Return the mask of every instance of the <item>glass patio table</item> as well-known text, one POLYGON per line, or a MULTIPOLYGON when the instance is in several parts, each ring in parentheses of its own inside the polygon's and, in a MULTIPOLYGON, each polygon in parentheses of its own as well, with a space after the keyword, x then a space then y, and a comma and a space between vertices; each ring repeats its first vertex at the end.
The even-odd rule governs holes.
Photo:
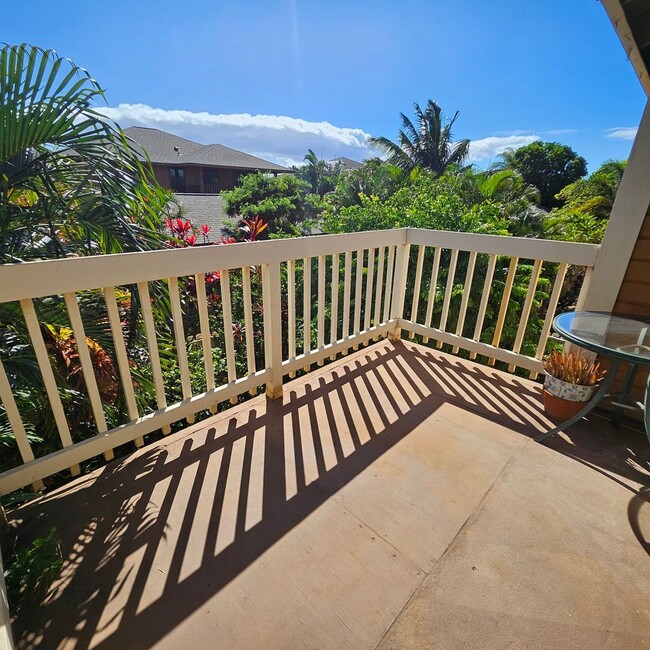
POLYGON ((597 353, 602 357, 608 357, 611 361, 610 367, 593 398, 586 403, 585 407, 574 416, 551 430, 537 437, 535 442, 541 442, 579 421, 596 407, 606 396, 616 407, 612 421, 618 421, 624 408, 642 409, 644 416, 645 431, 650 442, 650 375, 646 388, 644 401, 629 406, 629 391, 637 371, 642 367, 650 367, 650 323, 638 318, 601 312, 580 311, 560 314, 554 319, 553 328, 564 339, 582 348, 597 353), (621 363, 627 363, 629 367, 623 386, 622 392, 611 396, 609 392, 621 363))

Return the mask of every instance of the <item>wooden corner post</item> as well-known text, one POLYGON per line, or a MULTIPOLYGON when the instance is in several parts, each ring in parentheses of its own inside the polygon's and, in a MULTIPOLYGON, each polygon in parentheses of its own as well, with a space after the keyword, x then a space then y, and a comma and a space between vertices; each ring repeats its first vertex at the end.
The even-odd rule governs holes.
POLYGON ((399 322, 403 317, 403 312, 405 299, 410 247, 408 240, 408 232, 405 228, 404 233, 404 242, 397 245, 395 268, 390 314, 390 319, 396 321, 395 325, 388 333, 389 340, 401 340, 401 327, 399 322))

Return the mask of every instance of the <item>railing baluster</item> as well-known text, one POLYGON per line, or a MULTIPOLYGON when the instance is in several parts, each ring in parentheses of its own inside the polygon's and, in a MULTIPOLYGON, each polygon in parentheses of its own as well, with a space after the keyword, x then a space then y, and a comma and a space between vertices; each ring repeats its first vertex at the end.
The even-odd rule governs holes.
MULTIPOLYGON (((174 337, 176 345, 178 363, 180 375, 183 399, 190 399, 192 396, 191 381, 187 354, 187 350, 179 288, 178 278, 172 276, 168 281, 171 311, 173 321, 174 337)), ((192 424, 195 420, 195 415, 193 414, 187 418, 187 423, 192 424)))
MULTIPOLYGON (((60 440, 63 447, 71 446, 73 443, 56 382, 33 303, 31 299, 22 299, 20 303, 32 344, 42 377, 45 388, 52 410, 60 440)), ((77 463, 70 467, 71 476, 77 476, 80 472, 80 467, 77 463)))
POLYGON ((373 325, 378 326, 380 322, 380 318, 384 283, 384 269, 385 251, 383 246, 379 248, 378 262, 378 266, 376 280, 375 306, 374 309, 374 320, 373 325))
POLYGON ((350 304, 351 282, 351 257, 352 253, 348 251, 345 255, 344 270, 344 294, 342 334, 344 338, 350 336, 350 304))
POLYGON ((265 366, 272 371, 271 379, 266 384, 266 395, 271 399, 277 399, 282 397, 283 391, 282 382, 283 378, 282 365, 282 338, 281 315, 281 296, 280 263, 262 265, 263 301, 265 366))
MULTIPOLYGON (((13 392, 3 365, 0 360, 0 400, 4 406, 7 417, 17 444, 21 459, 23 463, 31 462, 35 458, 21 417, 14 397, 13 392)), ((32 484, 35 491, 41 491, 44 487, 43 482, 39 480, 32 484)))
MULTIPOLYGON (((212 350, 211 332, 207 304, 205 278, 203 273, 195 274, 195 280, 197 300, 197 307, 199 318, 199 327, 201 335, 201 340, 204 359, 204 365, 206 381, 206 389, 211 390, 215 388, 215 383, 214 364, 212 350)), ((211 412, 216 413, 216 405, 211 408, 211 412)))
MULTIPOLYGON (((480 341, 483 325, 493 281, 494 271, 496 266, 497 258, 497 254, 491 254, 489 260, 485 279, 476 323, 473 338, 476 342, 480 341)), ((474 351, 470 353, 470 359, 475 359, 478 354, 474 351)))
POLYGON ((0 364, 0 396, 24 466, 2 472, 2 491, 19 488, 72 465, 71 472, 79 473, 79 463, 133 441, 140 445, 146 435, 163 427, 165 432, 184 417, 191 423, 195 414, 248 391, 255 392, 264 381, 268 397, 281 396, 283 371, 314 365, 326 354, 335 357, 370 340, 368 329, 375 325, 374 337, 398 338, 400 331, 381 322, 396 322, 426 340, 427 335, 454 352, 465 348, 471 356, 494 357, 505 367, 528 370, 534 379, 539 372, 570 263, 587 270, 581 297, 585 294, 599 250, 598 246, 456 233, 400 230, 358 234, 248 247, 199 248, 194 251, 160 251, 133 259, 115 255, 97 262, 92 257, 9 266, 1 271, 4 301, 20 301, 42 378, 43 400, 48 399, 63 449, 35 460, 26 422, 20 418, 24 400, 12 394, 12 366, 0 364), (58 381, 58 367, 49 351, 49 334, 38 321, 36 298, 58 296, 66 303, 78 349, 88 399, 99 434, 79 443, 73 442, 58 381), (126 423, 107 432, 109 406, 101 404, 104 396, 99 373, 95 374, 95 346, 85 335, 90 326, 78 296, 102 286, 122 391, 126 423), (143 404, 133 380, 135 373, 130 365, 119 287, 134 284, 133 301, 141 301, 144 330, 158 406, 156 412, 138 413, 143 404), (149 298, 166 296, 168 283, 172 334, 175 340, 181 399, 168 409, 163 372, 169 359, 163 353, 162 314, 149 298), (538 341, 528 343, 537 285, 545 264, 556 264, 557 271, 538 341), (211 333, 219 308, 224 309, 225 359, 228 364, 228 380, 216 388, 211 333), (186 278, 196 274, 197 341, 188 340, 181 292, 186 278), (254 327, 257 322, 253 297, 258 278, 254 264, 263 269, 265 366, 262 370, 254 327), (493 345, 480 343, 493 302, 496 265, 510 256, 504 288, 498 312, 489 324, 493 345), (194 395, 189 360, 200 335, 203 349, 207 394, 199 387, 194 395), (286 261, 289 294, 288 361, 283 358, 283 297, 280 293, 280 270, 286 261), (522 259, 534 262, 525 298, 514 305, 512 295, 522 259), (221 285, 222 307, 215 307, 206 269, 223 268, 221 285), (517 323, 512 349, 503 350, 506 325, 514 316, 510 306, 523 316, 517 323), (477 259, 484 254, 487 269, 480 299, 475 294, 477 259), (244 359, 232 319, 245 325, 246 371, 235 364, 244 359), (420 246, 413 262, 414 275, 408 287, 403 276, 410 262, 408 245, 420 246), (452 256, 445 288, 439 282, 440 264, 448 249, 452 256), (306 357, 296 361, 301 313, 304 321, 306 357), (479 307, 472 339, 465 335, 474 299, 479 307), (433 259, 427 297, 425 293, 429 269, 423 269, 430 253, 433 259), (405 290, 413 291, 412 303, 407 306, 411 322, 404 310, 405 290), (458 278, 461 259, 469 255, 463 279, 458 278), (296 304, 296 283, 300 295, 302 282, 305 294, 302 306, 296 304), (440 312, 440 330, 432 326, 435 314, 440 312), (296 279, 296 266, 303 264, 303 278, 296 279), (458 318, 449 311, 458 303, 458 318), (328 290, 330 256, 332 289, 328 290), (462 289, 462 295, 456 300, 454 288, 462 289), (249 374, 237 381, 237 372, 249 374), (322 352, 329 342, 333 350, 322 352))
MULTIPOLYGON (((568 266, 565 262, 558 266, 557 273, 550 298, 545 319, 536 351, 535 358, 542 359, 545 351, 552 324, 563 286, 568 266)), ((537 378, 538 373, 532 371, 529 377, 533 380, 537 378)))
MULTIPOLYGON (((330 342, 331 343, 335 343, 338 339, 338 318, 339 296, 339 266, 340 262, 338 253, 332 254, 331 306, 330 342)), ((336 355, 331 355, 329 359, 333 361, 336 359, 336 355)))
MULTIPOLYGON (((460 308, 456 331, 456 335, 461 336, 463 330, 472 284, 477 254, 477 251, 472 251, 469 256, 467 269, 460 308)), ((459 349, 458 346, 454 346, 452 350, 452 354, 457 354, 459 349)))
MULTIPOLYGON (((65 293, 63 296, 71 323, 82 373, 91 408, 97 429, 98 435, 106 432, 108 428, 99 391, 87 341, 84 327, 75 293, 65 293)), ((104 452, 104 456, 107 461, 114 460, 114 452, 111 450, 104 452)))
MULTIPOLYGON (((325 282, 326 278, 325 274, 326 268, 326 257, 322 255, 318 257, 318 300, 317 323, 317 344, 319 348, 325 345, 325 282)), ((320 359, 317 364, 322 367, 324 360, 320 359)))
MULTIPOLYGON (((540 277, 542 265, 542 260, 535 260, 531 274, 531 278, 529 282, 528 288, 522 311, 518 328, 513 347, 514 352, 519 353, 521 349, 531 310, 537 285, 540 277)), ((513 372, 515 368, 515 364, 511 364, 507 367, 509 372, 513 372)))
MULTIPOLYGON (((356 253, 356 268, 355 291, 354 321, 353 326, 353 332, 356 336, 361 330, 361 308, 363 272, 364 250, 358 250, 356 253)), ((360 347, 356 345, 352 348, 356 350, 360 347)))
MULTIPOLYGON (((295 260, 289 260, 287 263, 287 276, 288 320, 288 354, 290 359, 294 359, 297 355, 296 346, 296 285, 295 260)), ((291 372, 290 377, 295 377, 296 372, 291 372)))
POLYGON ((370 327, 373 294, 374 274, 375 248, 371 248, 368 252, 368 266, 365 297, 364 331, 370 327))
MULTIPOLYGON (((305 355, 309 353, 311 349, 311 258, 303 258, 303 351, 305 355)), ((306 373, 310 370, 310 363, 303 368, 306 373)))
MULTIPOLYGON (((411 312, 411 322, 417 322, 421 285, 423 267, 425 250, 425 246, 418 246, 418 252, 414 282, 413 298, 411 312)), ((410 339, 414 339, 415 333, 410 331, 409 336, 410 339)))
MULTIPOLYGON (((229 271, 225 269, 220 272, 221 298, 224 327, 224 334, 228 380, 229 384, 237 380, 236 372, 232 312, 230 288, 229 271)), ((236 404, 239 400, 235 396, 230 399, 231 404, 236 404)))
MULTIPOLYGON (((446 327, 454 283, 458 256, 459 251, 454 248, 451 252, 450 264, 449 264, 447 281, 445 291, 439 329, 446 332, 446 327)), ((442 348, 442 341, 437 341, 437 348, 442 348)))
MULTIPOLYGON (((441 248, 435 247, 434 256, 433 260, 429 286, 429 290, 426 314, 425 317, 425 327, 431 327, 435 302, 437 286, 437 281, 439 270, 441 254, 441 248)), ((429 337, 423 337, 423 343, 427 344, 429 340, 429 337)))
POLYGON ((391 304, 392 302, 393 275, 394 269, 395 247, 392 245, 388 247, 387 268, 383 312, 383 321, 385 322, 389 320, 391 304))
MULTIPOLYGON (((493 337, 492 346, 499 347, 501 337, 513 285, 517 268, 518 260, 517 256, 511 259, 506 279, 498 316, 493 337)), ((488 362, 491 367, 495 364, 495 358, 490 358, 488 362)))
MULTIPOLYGON (((247 361, 247 372, 249 376, 256 372, 254 327, 252 313, 251 271, 249 266, 242 267, 242 286, 244 309, 244 320, 247 361)), ((257 394, 257 389, 253 388, 248 393, 253 396, 257 394)), ((294 344, 295 342, 295 330, 294 332, 294 344)))
MULTIPOLYGON (((137 285, 139 294, 145 329, 145 333, 151 364, 153 381, 155 389, 157 405, 159 409, 163 409, 167 407, 167 402, 165 393, 156 332, 152 309, 150 296, 147 282, 139 282, 137 285)), ((169 426, 164 426, 162 429, 163 434, 167 435, 171 430, 169 426)), ((199 288, 197 282, 197 295, 199 288)))

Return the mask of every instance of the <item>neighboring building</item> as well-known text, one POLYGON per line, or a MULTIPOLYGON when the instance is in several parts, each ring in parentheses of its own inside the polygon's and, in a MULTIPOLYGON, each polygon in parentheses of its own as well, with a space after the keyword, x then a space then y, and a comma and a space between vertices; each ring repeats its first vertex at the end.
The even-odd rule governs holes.
POLYGON ((134 126, 124 129, 126 135, 138 144, 149 156, 156 179, 162 187, 173 190, 180 194, 215 194, 235 187, 243 175, 259 171, 276 175, 280 173, 292 173, 289 169, 234 149, 218 144, 203 145, 158 129, 134 126))
POLYGON ((339 157, 328 162, 331 164, 340 166, 342 170, 346 171, 350 171, 358 169, 362 167, 363 163, 356 161, 346 157, 339 157))
POLYGON ((218 241, 223 233, 224 227, 231 219, 225 212, 224 201, 221 196, 213 194, 178 194, 177 199, 183 211, 183 217, 189 220, 197 230, 206 223, 210 228, 210 232, 208 238, 210 242, 218 241))

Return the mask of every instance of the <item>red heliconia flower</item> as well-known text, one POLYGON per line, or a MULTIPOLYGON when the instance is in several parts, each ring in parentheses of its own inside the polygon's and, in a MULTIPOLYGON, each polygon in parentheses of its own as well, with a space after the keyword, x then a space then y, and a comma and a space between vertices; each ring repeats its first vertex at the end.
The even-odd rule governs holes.
POLYGON ((203 224, 200 229, 203 235, 206 236, 208 235, 211 229, 209 225, 207 224, 203 224))
POLYGON ((196 242, 196 238, 195 235, 191 234, 193 235, 187 235, 185 239, 186 243, 190 246, 194 246, 196 242))

